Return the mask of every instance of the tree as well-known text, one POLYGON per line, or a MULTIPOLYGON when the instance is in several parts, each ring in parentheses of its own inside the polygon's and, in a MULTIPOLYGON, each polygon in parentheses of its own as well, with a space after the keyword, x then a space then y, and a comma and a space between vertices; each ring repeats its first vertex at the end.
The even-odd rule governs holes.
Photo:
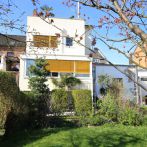
MULTIPOLYGON (((147 60, 147 46, 146 48, 147 40, 147 34, 146 32, 147 28, 146 19, 147 17, 146 12, 146 8, 147 2, 144 0, 140 1, 140 0, 131 1, 133 0, 104 0, 106 1, 98 0, 65 0, 65 4, 69 6, 74 6, 74 2, 78 2, 85 7, 90 7, 97 10, 97 12, 101 12, 101 16, 97 18, 98 23, 99 24, 95 26, 94 25, 92 29, 95 33, 93 37, 94 42, 93 46, 94 45, 96 44, 95 40, 102 42, 110 49, 117 51, 117 52, 122 54, 130 60, 137 65, 139 64, 133 60, 131 51, 137 47, 140 47, 143 53, 144 52, 145 53, 145 57, 147 60), (117 48, 119 47, 121 43, 122 47, 123 48, 117 48), (102 29, 102 33, 100 33, 101 31, 102 29), (117 35, 117 40, 116 38, 117 35)), ((83 15, 87 15, 89 14, 85 14, 83 15)), ((138 66, 142 67, 141 65, 138 66)))
POLYGON ((68 90, 66 91, 70 90, 75 86, 79 84, 81 84, 81 80, 72 76, 71 76, 67 74, 63 75, 62 75, 60 80, 54 79, 52 79, 53 84, 58 87, 60 88, 64 88, 68 90))
POLYGON ((35 64, 36 65, 32 65, 29 70, 32 75, 29 80, 29 84, 31 89, 32 94, 34 95, 36 105, 37 113, 38 117, 39 115, 39 119, 46 116, 46 115, 49 111, 49 105, 50 91, 47 84, 46 85, 47 79, 48 71, 45 70, 45 66, 47 65, 46 61, 43 59, 36 59, 35 64))

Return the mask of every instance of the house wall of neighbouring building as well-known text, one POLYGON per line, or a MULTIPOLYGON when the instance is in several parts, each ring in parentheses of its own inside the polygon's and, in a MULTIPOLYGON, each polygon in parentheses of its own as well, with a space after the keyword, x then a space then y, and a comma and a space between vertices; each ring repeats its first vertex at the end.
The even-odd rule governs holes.
MULTIPOLYGON (((138 72, 138 76, 141 82, 144 87, 147 87, 147 70, 143 69, 139 69, 138 72)), ((147 96, 147 91, 146 91, 141 88, 140 91, 141 89, 141 93, 142 97, 143 97, 147 96)))
MULTIPOLYGON (((134 97, 135 92, 134 89, 134 82, 133 82, 130 80, 123 74, 112 66, 110 65, 97 65, 99 64, 95 65, 95 77, 96 77, 94 82, 95 84, 94 91, 94 95, 98 96, 99 98, 101 97, 100 90, 101 86, 98 82, 98 76, 103 75, 108 75, 113 78, 122 78, 123 82, 122 92, 123 98, 128 99, 133 99, 134 97)), ((123 66, 115 65, 121 70, 127 72, 129 67, 130 66, 123 66)))
POLYGON ((0 70, 7 71, 11 71, 11 65, 16 64, 16 61, 18 65, 19 63, 19 61, 20 55, 25 53, 25 47, 9 47, 11 48, 4 46, 6 47, 0 47, 0 55, 1 59, 0 64, 0 70), (9 58, 8 53, 12 53, 14 55, 10 57, 9 58))

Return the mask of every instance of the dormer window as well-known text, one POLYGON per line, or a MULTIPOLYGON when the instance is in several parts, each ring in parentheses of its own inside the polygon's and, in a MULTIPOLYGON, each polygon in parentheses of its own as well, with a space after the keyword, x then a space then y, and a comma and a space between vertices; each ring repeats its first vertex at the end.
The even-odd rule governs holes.
POLYGON ((73 39, 68 37, 66 37, 66 46, 73 46, 73 39))
POLYGON ((34 47, 44 47, 53 48, 57 48, 57 36, 48 36, 38 35, 34 35, 33 37, 34 47))

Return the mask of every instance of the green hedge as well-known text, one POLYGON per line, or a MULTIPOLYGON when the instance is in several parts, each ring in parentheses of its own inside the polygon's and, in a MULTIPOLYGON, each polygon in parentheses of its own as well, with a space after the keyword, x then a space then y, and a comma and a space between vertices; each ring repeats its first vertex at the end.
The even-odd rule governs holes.
POLYGON ((51 107, 51 112, 56 115, 60 115, 67 110, 68 104, 68 95, 67 91, 66 91, 63 89, 56 89, 52 91, 51 95, 51 99, 50 103, 51 107))
POLYGON ((75 111, 77 115, 84 116, 90 115, 92 112, 92 100, 91 91, 89 90, 73 90, 72 93, 73 98, 74 102, 75 111))
POLYGON ((4 72, 0 71, 0 127, 3 128, 8 115, 12 109, 15 114, 27 112, 27 109, 25 95, 21 92, 20 92, 18 87, 15 81, 15 79, 14 74, 6 72, 4 72))

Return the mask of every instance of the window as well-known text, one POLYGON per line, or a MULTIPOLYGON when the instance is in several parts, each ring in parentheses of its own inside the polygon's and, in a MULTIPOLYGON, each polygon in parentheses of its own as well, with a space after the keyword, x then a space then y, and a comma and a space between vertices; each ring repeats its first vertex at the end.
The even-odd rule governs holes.
POLYGON ((34 43, 34 47, 46 47, 53 48, 57 48, 57 36, 48 36, 34 35, 33 38, 34 43))
POLYGON ((29 69, 31 65, 35 65, 35 60, 31 59, 27 59, 26 62, 26 74, 25 72, 26 76, 32 76, 32 75, 29 70, 29 69))
POLYGON ((14 57, 14 52, 7 52, 7 57, 14 57))
POLYGON ((73 39, 68 37, 66 37, 66 46, 73 46, 73 39))
POLYGON ((89 77, 91 75, 87 74, 77 74, 74 76, 79 77, 89 77))
POLYGON ((147 81, 147 78, 143 77, 145 78, 141 78, 141 81, 147 81))
POLYGON ((58 77, 58 73, 56 72, 52 72, 51 75, 52 73, 52 77, 58 77))

